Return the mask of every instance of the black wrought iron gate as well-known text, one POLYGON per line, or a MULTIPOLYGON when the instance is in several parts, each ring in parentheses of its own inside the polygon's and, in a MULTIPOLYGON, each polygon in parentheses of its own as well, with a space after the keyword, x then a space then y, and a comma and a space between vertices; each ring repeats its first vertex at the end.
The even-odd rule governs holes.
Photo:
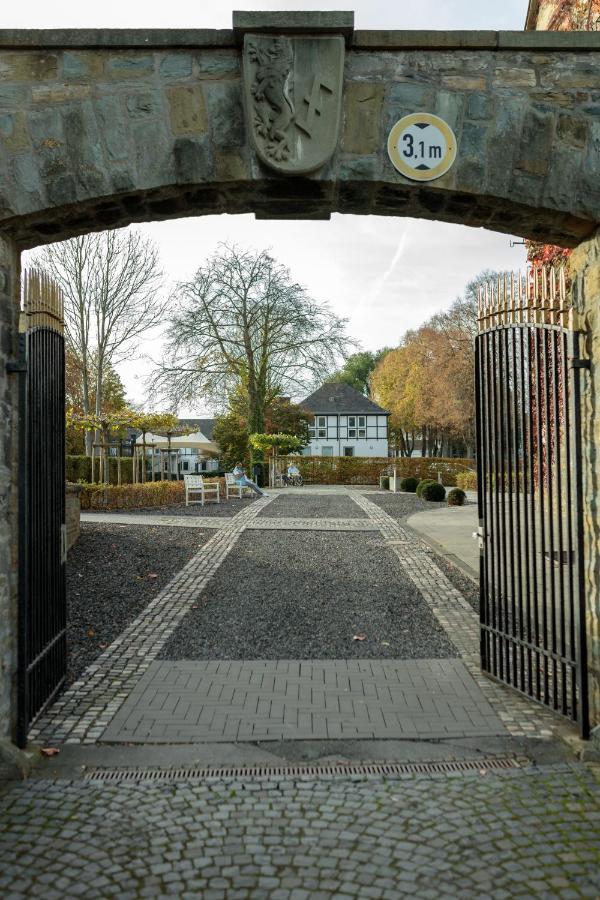
POLYGON ((60 689, 66 677, 66 596, 65 573, 66 541, 65 518, 65 416, 64 412, 65 370, 62 297, 57 286, 42 272, 25 271, 23 280, 24 326, 21 343, 25 371, 21 391, 21 467, 20 471, 19 666, 17 739, 19 746, 25 746, 29 725, 60 689))
POLYGON ((587 736, 589 730, 586 671, 585 604, 583 576, 580 385, 586 363, 580 357, 580 337, 567 301, 563 274, 545 267, 487 285, 479 294, 479 332, 476 342, 476 399, 478 450, 478 497, 480 526, 481 654, 482 668, 490 675, 578 723, 581 735, 587 736))

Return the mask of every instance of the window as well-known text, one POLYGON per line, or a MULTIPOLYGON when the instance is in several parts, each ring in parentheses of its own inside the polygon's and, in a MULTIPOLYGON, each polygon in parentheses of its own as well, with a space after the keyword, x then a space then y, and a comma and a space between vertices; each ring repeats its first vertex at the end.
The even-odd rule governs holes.
POLYGON ((343 455, 346 457, 353 457, 354 455, 354 447, 350 446, 347 446, 343 448, 343 455))
POLYGON ((326 416, 315 416, 316 433, 316 437, 321 438, 327 438, 327 420, 326 416))
POLYGON ((189 468, 189 463, 187 460, 183 460, 181 464, 182 465, 182 469, 184 472, 188 472, 189 468))
POLYGON ((322 455, 332 457, 333 455, 333 447, 329 446, 323 446, 322 449, 322 455))
POLYGON ((358 416, 358 438, 366 438, 366 416, 358 416))
POLYGON ((349 416, 348 419, 348 426, 351 427, 355 427, 356 425, 356 417, 354 416, 349 416))

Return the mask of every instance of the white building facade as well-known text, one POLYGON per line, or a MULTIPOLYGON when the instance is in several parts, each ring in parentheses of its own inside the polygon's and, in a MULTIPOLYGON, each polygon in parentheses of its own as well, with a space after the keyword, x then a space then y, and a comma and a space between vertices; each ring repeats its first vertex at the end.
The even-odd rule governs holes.
POLYGON ((310 443, 303 451, 303 455, 327 456, 388 457, 388 425, 389 413, 350 386, 344 383, 330 383, 324 385, 304 400, 300 405, 315 417, 309 424, 310 443))

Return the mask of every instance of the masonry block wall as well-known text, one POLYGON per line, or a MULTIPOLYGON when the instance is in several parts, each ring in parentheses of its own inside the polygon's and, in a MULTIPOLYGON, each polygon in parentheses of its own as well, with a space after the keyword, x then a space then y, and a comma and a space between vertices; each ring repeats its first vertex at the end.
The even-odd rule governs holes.
POLYGON ((0 742, 10 739, 14 723, 17 620, 16 592, 17 588, 17 440, 17 376, 7 372, 6 364, 16 360, 18 335, 18 290, 19 278, 17 249, 12 241, 0 237, 0 742))
POLYGON ((587 606, 587 624, 590 683, 590 702, 593 723, 600 725, 600 230, 595 237, 581 244, 572 255, 571 264, 574 277, 573 296, 575 305, 581 317, 581 324, 586 334, 586 353, 592 366, 582 379, 583 395, 583 409, 582 413, 584 465, 583 471, 584 505, 584 524, 586 565, 585 572, 587 606))
POLYGON ((356 32, 346 57, 343 124, 337 151, 328 165, 311 177, 282 177, 261 168, 250 145, 242 98, 241 51, 231 32, 178 32, 180 45, 163 46, 170 34, 149 32, 0 32, 0 226, 24 246, 61 239, 73 233, 139 221, 205 213, 254 211, 262 217, 324 217, 333 211, 416 216, 458 222, 574 245, 594 232, 600 206, 600 74, 597 41, 589 34, 531 33, 503 35, 493 32, 446 35, 398 32, 356 32), (404 114, 424 109, 441 115, 457 133, 459 152, 457 162, 445 176, 425 185, 409 182, 394 169, 387 156, 387 137, 392 124, 404 114))

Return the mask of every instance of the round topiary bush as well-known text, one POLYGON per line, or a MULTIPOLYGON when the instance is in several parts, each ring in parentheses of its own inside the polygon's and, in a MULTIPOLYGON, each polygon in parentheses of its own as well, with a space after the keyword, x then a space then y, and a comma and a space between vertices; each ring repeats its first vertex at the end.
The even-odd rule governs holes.
POLYGON ((447 501, 449 506, 461 506, 465 504, 466 500, 466 494, 462 489, 458 488, 453 488, 448 494, 447 501))
POLYGON ((435 480, 427 478, 420 481, 417 485, 416 490, 416 494, 418 497, 422 497, 422 491, 425 486, 430 484, 434 484, 438 483, 435 480))
POLYGON ((408 492, 415 493, 419 482, 417 478, 410 476, 401 479, 400 484, 400 490, 404 492, 408 492))
POLYGON ((439 502, 444 500, 446 495, 445 487, 437 482, 431 482, 423 486, 421 494, 421 498, 427 501, 434 501, 439 502))

